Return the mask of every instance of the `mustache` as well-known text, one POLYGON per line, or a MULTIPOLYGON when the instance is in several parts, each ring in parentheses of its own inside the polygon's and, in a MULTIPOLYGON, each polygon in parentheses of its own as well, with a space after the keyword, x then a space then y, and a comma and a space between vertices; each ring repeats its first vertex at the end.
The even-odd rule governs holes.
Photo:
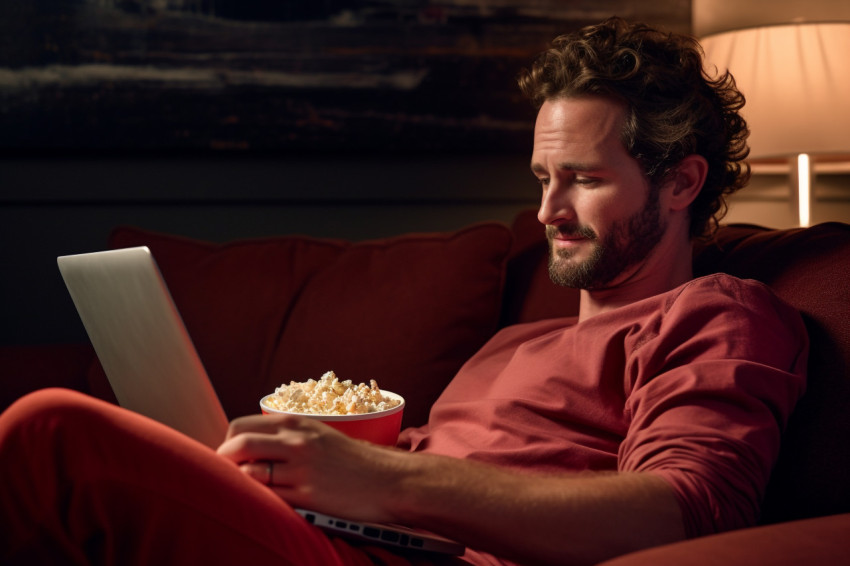
POLYGON ((580 237, 590 239, 592 240, 597 238, 597 236, 593 229, 589 227, 572 223, 574 224, 563 224, 558 226, 548 225, 545 228, 545 232, 548 240, 551 240, 558 236, 569 237, 580 237))

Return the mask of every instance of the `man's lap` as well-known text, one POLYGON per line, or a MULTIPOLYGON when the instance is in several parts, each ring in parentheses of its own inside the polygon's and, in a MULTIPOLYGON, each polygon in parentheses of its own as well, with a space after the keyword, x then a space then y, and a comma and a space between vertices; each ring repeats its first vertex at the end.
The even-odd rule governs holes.
MULTIPOLYGON (((277 564, 373 564, 375 559, 403 565, 410 562, 379 549, 359 548, 338 539, 331 539, 303 519, 265 487, 242 473, 235 465, 208 448, 156 422, 76 392, 55 389, 39 391, 20 400, 0 416, 0 458, 20 460, 9 478, 3 478, 3 510, 32 515, 32 522, 43 524, 47 530, 62 529, 71 546, 85 546, 88 551, 143 563, 180 561, 190 563, 206 558, 218 563, 270 560, 277 564)), ((8 532, 10 544, 32 535, 8 532)))

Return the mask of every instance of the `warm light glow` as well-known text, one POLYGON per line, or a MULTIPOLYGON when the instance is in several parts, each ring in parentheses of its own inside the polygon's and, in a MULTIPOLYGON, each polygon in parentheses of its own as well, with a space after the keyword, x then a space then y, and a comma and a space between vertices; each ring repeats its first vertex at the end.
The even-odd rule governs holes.
POLYGON ((798 213, 799 217, 799 225, 805 227, 809 226, 810 222, 811 182, 811 165, 809 155, 800 153, 797 157, 798 213))
POLYGON ((740 112, 749 125, 750 162, 756 164, 786 162, 798 177, 788 179, 797 192, 796 206, 799 226, 809 226, 811 221, 813 164, 832 159, 850 160, 850 69, 845 60, 850 50, 850 21, 795 22, 747 27, 707 35, 700 40, 705 52, 705 68, 708 75, 721 74, 729 69, 747 102, 740 112))
POLYGON ((706 71, 710 74, 730 70, 746 100, 742 113, 752 131, 749 140, 751 159, 792 157, 801 153, 816 154, 845 155, 850 153, 850 69, 845 60, 850 50, 850 22, 827 22, 776 25, 736 30, 703 37, 700 41, 705 51, 706 71))

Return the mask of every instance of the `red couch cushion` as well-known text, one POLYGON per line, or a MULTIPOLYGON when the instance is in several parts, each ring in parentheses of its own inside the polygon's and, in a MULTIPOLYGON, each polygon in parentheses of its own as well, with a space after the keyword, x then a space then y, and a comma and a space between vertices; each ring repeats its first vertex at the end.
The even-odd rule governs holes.
POLYGON ((660 546, 624 555, 601 563, 596 566, 764 566, 800 566, 814 564, 835 566, 848 565, 847 534, 850 530, 850 514, 789 522, 784 524, 743 529, 660 546))
MULTIPOLYGON (((497 329, 503 288, 504 266, 512 239, 509 229, 499 223, 482 223, 452 233, 408 235, 388 239, 355 243, 296 236, 248 240, 219 244, 127 227, 116 228, 109 241, 112 248, 149 245, 229 417, 258 412, 258 399, 282 383, 316 378, 332 369, 341 377, 358 382, 375 378, 381 387, 401 394, 407 399, 404 426, 425 423, 431 404, 460 367, 497 329)), ((111 392, 97 362, 89 373, 91 391, 109 399, 111 392)))

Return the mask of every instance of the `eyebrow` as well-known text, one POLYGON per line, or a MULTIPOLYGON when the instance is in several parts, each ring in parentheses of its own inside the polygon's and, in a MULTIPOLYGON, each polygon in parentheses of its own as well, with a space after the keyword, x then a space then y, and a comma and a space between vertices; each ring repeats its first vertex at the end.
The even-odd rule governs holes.
MULTIPOLYGON (((603 170, 604 168, 601 164, 570 162, 561 162, 556 165, 558 170, 563 171, 567 171, 590 172, 603 170)), ((534 173, 546 173, 547 171, 543 165, 539 163, 531 163, 531 171, 534 173)))

